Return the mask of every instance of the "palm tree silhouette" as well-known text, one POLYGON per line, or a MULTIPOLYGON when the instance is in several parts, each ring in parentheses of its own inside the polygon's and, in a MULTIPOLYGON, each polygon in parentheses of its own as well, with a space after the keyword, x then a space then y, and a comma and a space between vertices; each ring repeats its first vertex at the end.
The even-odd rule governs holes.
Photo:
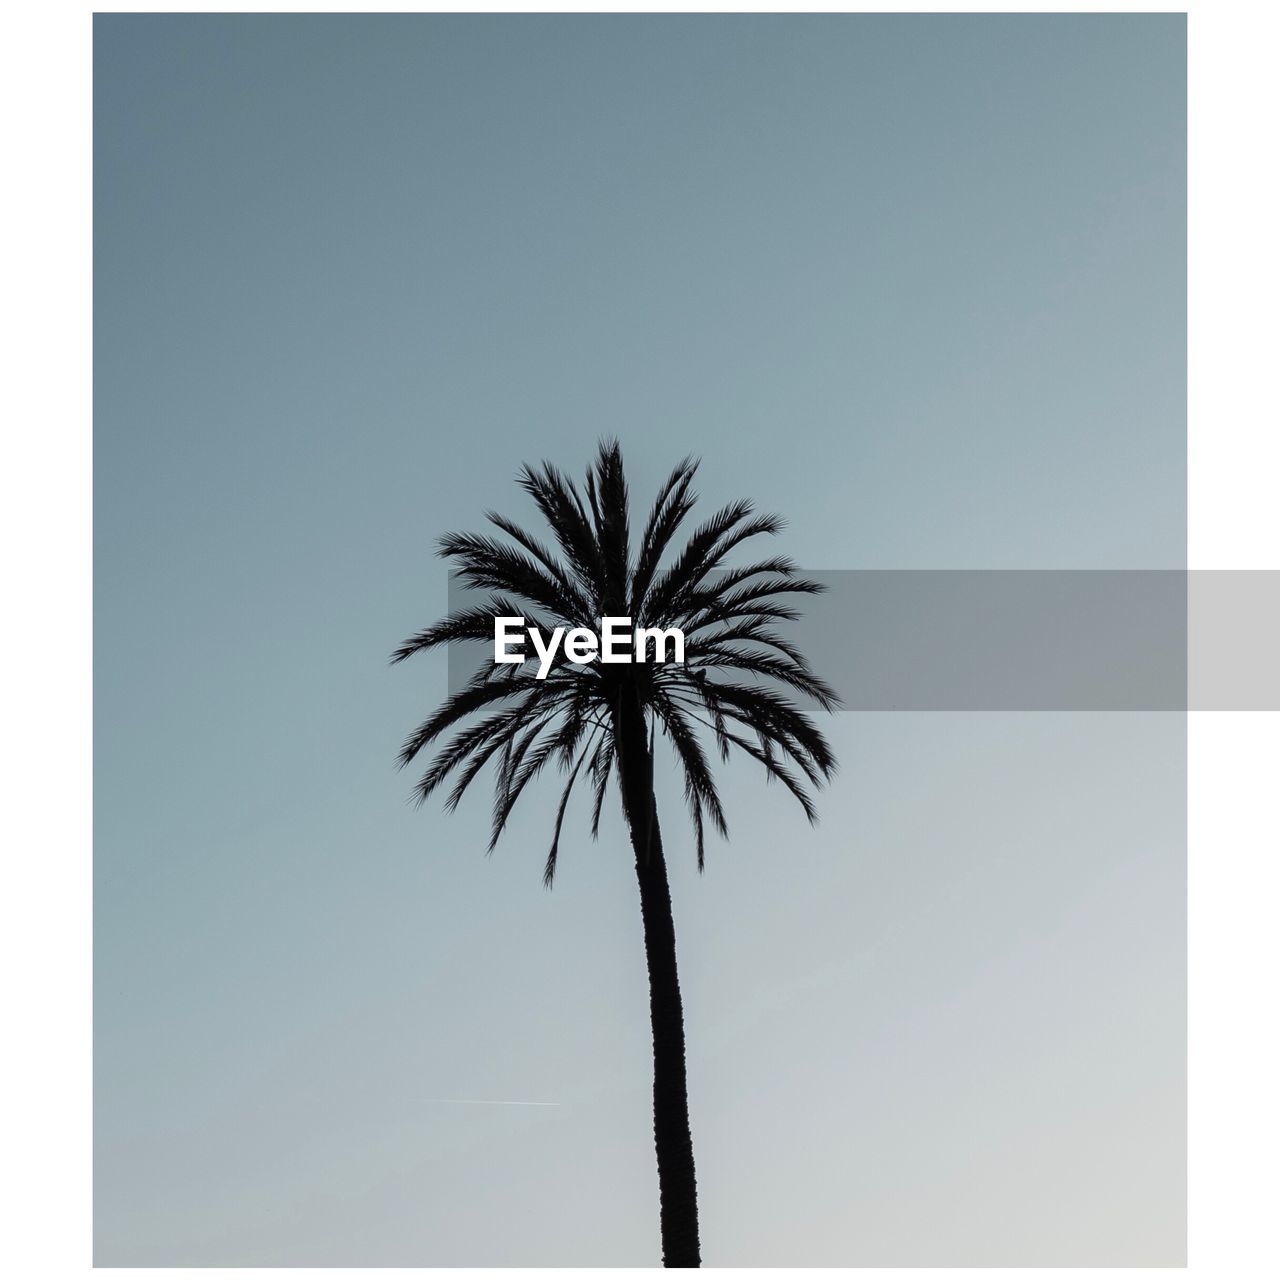
POLYGON ((398 760, 403 768, 452 727, 471 721, 440 748, 414 790, 420 804, 457 771, 445 808, 451 812, 490 759, 496 770, 491 851, 525 787, 554 758, 567 776, 543 873, 548 888, 554 879, 561 829, 570 795, 584 768, 594 791, 592 834, 596 837, 608 785, 615 774, 635 858, 649 980, 654 1066, 653 1102, 664 1266, 700 1266, 695 1170, 688 1114, 684 1032, 670 894, 653 785, 656 730, 668 740, 681 767, 700 871, 704 862, 704 823, 726 836, 727 825, 704 744, 708 734, 723 761, 737 748, 756 761, 798 800, 811 824, 817 816, 807 785, 821 787, 836 765, 824 734, 784 693, 790 689, 833 711, 838 698, 773 626, 800 616, 781 597, 820 592, 822 584, 799 577, 792 561, 775 557, 728 569, 723 562, 739 543, 783 528, 779 516, 754 514, 750 501, 735 501, 715 513, 663 567, 674 537, 697 499, 691 487, 698 463, 686 457, 661 486, 632 559, 624 466, 617 442, 603 442, 585 481, 586 503, 571 480, 547 463, 521 471, 520 482, 552 529, 558 553, 497 512, 486 518, 512 541, 471 534, 446 534, 439 549, 464 584, 495 593, 483 606, 462 609, 404 642, 391 661, 452 642, 493 641, 494 617, 522 615, 548 637, 555 626, 594 628, 602 617, 630 617, 634 626, 681 627, 685 636, 685 663, 572 665, 562 657, 541 681, 523 665, 486 664, 405 741, 398 760))

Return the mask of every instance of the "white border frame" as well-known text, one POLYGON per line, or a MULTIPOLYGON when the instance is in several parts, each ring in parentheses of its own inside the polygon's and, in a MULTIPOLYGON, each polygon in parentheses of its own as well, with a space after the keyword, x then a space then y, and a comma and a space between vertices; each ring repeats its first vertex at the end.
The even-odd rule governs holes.
MULTIPOLYGON (((78 1275, 89 1269, 91 1252, 91 884, 90 880, 91 364, 91 6, 48 2, 6 9, 0 45, 8 197, 5 206, 5 447, 0 499, 9 617, 3 632, 7 726, 3 746, 5 883, 0 896, 0 961, 9 1044, 1 1068, 3 1270, 21 1277, 78 1275)), ((1190 567, 1280 569, 1280 451, 1275 380, 1278 194, 1274 131, 1280 108, 1274 61, 1280 29, 1275 5, 1219 0, 1189 4, 984 4, 984 11, 1190 11, 1190 567)), ((1280 713, 1198 713, 1190 721, 1190 1270, 1214 1276, 1279 1273, 1275 1215, 1280 1040, 1275 1033, 1279 827, 1280 713)), ((165 4, 100 4, 101 11, 346 11, 349 4, 165 4)), ((813 11, 965 11, 961 4, 809 5, 813 11)), ((535 4, 411 6, 391 0, 384 11, 537 11, 535 4)), ((769 10, 776 5, 646 5, 648 11, 769 10)), ((569 3, 561 11, 595 10, 599 6, 569 3)))

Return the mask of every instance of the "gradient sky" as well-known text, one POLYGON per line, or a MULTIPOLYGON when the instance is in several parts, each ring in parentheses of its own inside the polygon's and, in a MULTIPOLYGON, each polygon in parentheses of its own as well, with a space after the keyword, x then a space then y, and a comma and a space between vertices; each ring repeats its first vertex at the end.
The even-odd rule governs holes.
MULTIPOLYGON (((388 670, 387 652, 446 605, 437 534, 479 525, 485 507, 529 514, 512 481, 519 462, 547 457, 578 472, 601 433, 619 434, 642 501, 681 454, 701 453, 706 503, 746 494, 791 517, 781 550, 814 568, 1179 567, 1185 563, 1185 22, 1180 16, 735 18, 98 16, 95 20, 95 960, 96 1261, 100 1264, 649 1264, 658 1257, 647 1012, 638 902, 619 818, 591 845, 583 812, 570 813, 555 892, 539 887, 557 789, 529 797, 491 860, 482 794, 451 818, 406 804, 410 779, 391 768, 401 737, 445 692, 443 657, 388 670)), ((1184 717, 1175 714, 841 714, 829 728, 843 765, 816 832, 745 764, 724 775, 733 837, 697 877, 673 777, 660 777, 684 986, 705 1260, 714 1264, 1178 1263, 1184 1256, 1184 717)))

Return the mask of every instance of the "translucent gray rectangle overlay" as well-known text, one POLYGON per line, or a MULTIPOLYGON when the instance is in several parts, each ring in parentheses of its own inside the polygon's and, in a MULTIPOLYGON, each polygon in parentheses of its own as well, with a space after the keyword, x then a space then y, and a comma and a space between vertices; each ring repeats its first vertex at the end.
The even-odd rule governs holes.
MULTIPOLYGON (((807 570, 828 588, 823 595, 797 597, 800 620, 777 625, 839 694, 846 709, 868 711, 1087 711, 1280 710, 1280 573, 1272 571, 1089 570, 807 570)), ((450 691, 460 689, 481 665, 492 661, 492 645, 450 645, 450 691)), ((449 611, 484 599, 450 576, 449 611)))

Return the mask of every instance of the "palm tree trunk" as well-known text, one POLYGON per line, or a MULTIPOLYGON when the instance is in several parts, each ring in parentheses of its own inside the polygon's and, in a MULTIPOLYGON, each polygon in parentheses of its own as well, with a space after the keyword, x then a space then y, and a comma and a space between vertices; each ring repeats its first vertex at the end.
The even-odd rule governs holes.
POLYGON ((620 786, 636 859, 649 981, 654 1064, 654 1133, 659 1179, 663 1265, 667 1267, 700 1267, 695 1166, 689 1122, 682 1004, 679 988, 671 900, 653 789, 653 762, 640 703, 631 691, 624 690, 614 713, 620 786))

